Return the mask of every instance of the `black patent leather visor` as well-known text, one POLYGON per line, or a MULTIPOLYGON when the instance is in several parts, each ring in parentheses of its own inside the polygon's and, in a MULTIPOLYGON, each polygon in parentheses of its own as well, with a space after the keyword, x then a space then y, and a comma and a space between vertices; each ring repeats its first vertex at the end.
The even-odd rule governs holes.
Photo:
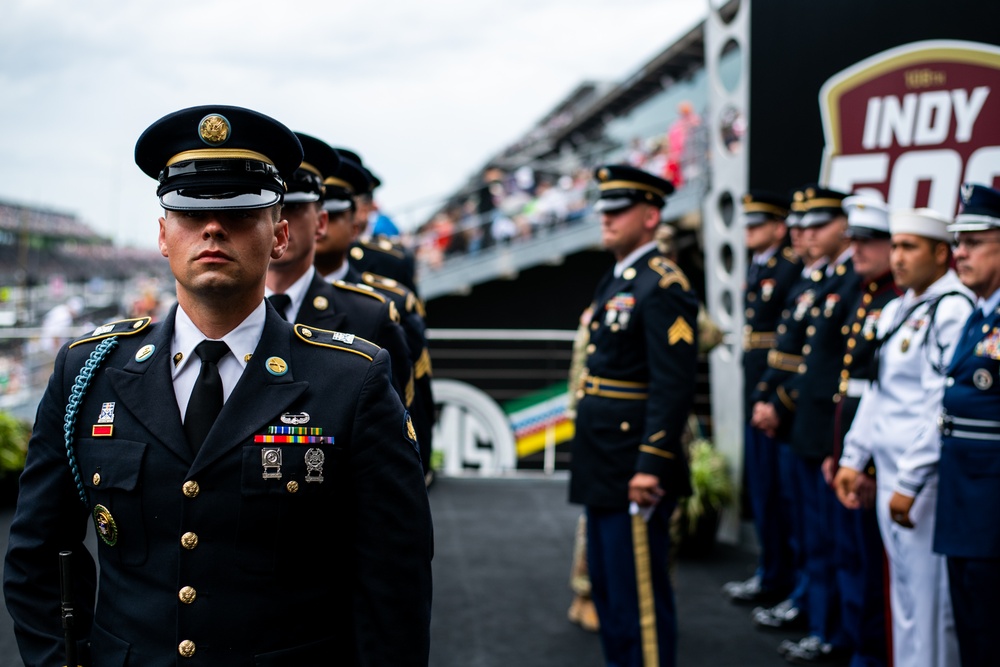
POLYGON ((279 203, 285 190, 284 182, 273 165, 255 160, 235 159, 199 160, 182 162, 166 167, 160 174, 160 186, 157 191, 162 207, 168 210, 238 209, 264 208, 279 203))

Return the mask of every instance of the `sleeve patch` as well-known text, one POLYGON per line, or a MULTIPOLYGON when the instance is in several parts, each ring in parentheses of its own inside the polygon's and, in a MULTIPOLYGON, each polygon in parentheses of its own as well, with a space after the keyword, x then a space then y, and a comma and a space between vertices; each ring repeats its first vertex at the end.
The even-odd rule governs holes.
POLYGON ((694 339, 693 330, 689 323, 681 317, 679 315, 668 331, 668 343, 672 346, 681 341, 694 345, 694 339))

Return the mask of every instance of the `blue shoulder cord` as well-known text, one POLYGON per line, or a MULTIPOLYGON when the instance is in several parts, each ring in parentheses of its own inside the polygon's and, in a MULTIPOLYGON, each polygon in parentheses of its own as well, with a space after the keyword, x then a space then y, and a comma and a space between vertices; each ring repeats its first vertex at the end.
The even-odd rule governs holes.
POLYGON ((73 443, 73 437, 77 415, 85 393, 93 377, 94 373, 106 356, 118 343, 116 335, 105 339, 93 350, 76 378, 67 403, 64 421, 65 447, 69 463, 80 498, 85 507, 89 506, 77 463, 73 443))

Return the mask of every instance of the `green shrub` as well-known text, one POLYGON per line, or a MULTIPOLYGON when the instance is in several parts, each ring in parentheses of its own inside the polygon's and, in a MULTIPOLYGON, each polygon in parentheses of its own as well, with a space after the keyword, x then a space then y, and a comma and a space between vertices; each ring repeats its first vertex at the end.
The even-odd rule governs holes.
POLYGON ((31 426, 25 421, 16 418, 7 413, 0 412, 0 478, 10 475, 16 476, 23 470, 28 442, 31 432, 31 426))
POLYGON ((689 523, 689 530, 694 530, 695 525, 708 506, 718 511, 729 505, 734 499, 735 494, 726 459, 713 445, 710 441, 704 438, 697 438, 691 441, 688 449, 691 480, 693 491, 692 495, 683 501, 684 513, 689 523))

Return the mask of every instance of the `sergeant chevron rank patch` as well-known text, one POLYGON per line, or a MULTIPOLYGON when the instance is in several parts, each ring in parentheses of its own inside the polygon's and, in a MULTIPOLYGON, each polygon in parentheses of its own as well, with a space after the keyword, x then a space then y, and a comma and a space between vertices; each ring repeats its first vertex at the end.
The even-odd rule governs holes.
POLYGON ((668 341, 671 346, 677 344, 680 340, 690 344, 694 344, 694 337, 692 328, 682 317, 678 316, 674 323, 668 330, 668 341))

